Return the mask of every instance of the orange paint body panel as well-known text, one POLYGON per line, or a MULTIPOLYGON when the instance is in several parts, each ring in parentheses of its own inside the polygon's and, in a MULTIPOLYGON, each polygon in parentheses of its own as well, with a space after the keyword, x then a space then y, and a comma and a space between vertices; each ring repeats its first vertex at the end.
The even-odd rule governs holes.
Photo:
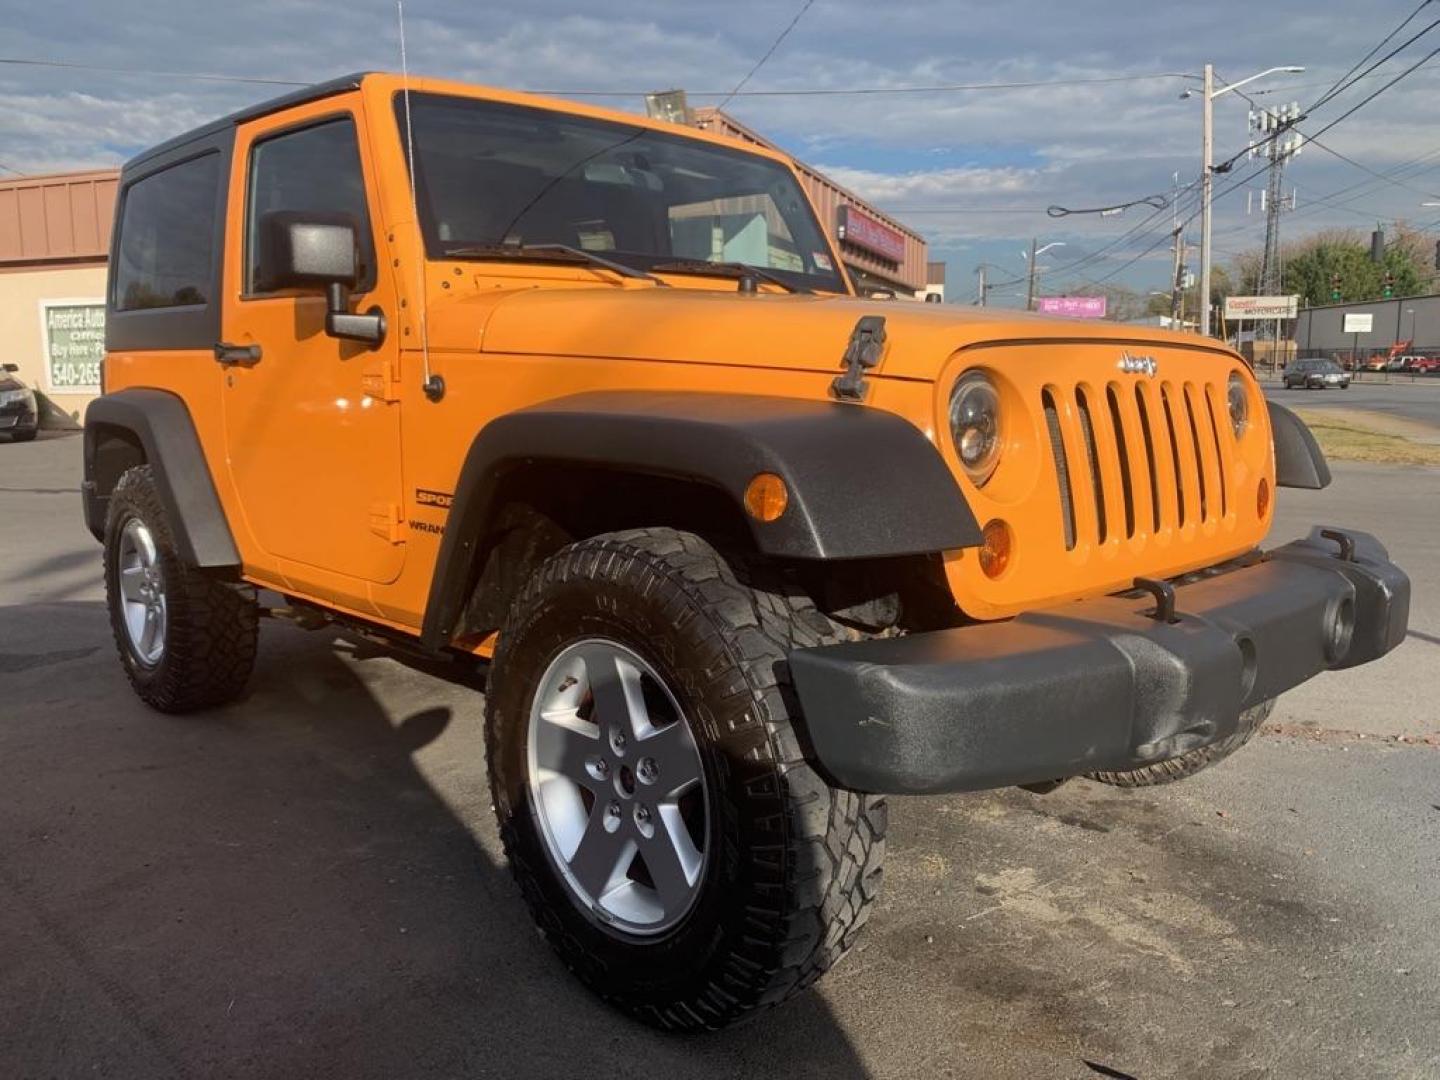
MULTIPOLYGON (((263 361, 223 368, 202 352, 112 353, 107 359, 107 389, 154 385, 179 393, 190 409, 249 581, 412 633, 422 625, 447 509, 417 500, 415 491, 452 492, 476 432, 499 416, 581 391, 617 389, 759 394, 825 402, 858 317, 884 315, 888 343, 861 405, 901 415, 929 438, 957 477, 979 523, 1002 519, 1014 537, 1009 562, 997 578, 984 575, 975 549, 945 554, 946 577, 960 609, 989 620, 1072 598, 1125 589, 1136 576, 1169 576, 1222 561, 1256 546, 1270 523, 1256 515, 1258 486, 1275 482, 1270 434, 1261 392, 1240 358, 1212 341, 1107 324, 1080 324, 1003 311, 863 300, 844 294, 790 294, 763 281, 753 295, 740 293, 733 280, 665 275, 670 288, 586 266, 427 258, 420 243, 400 127, 393 106, 399 78, 367 75, 360 89, 240 122, 230 167, 222 316, 224 341, 262 347, 263 361), (324 332, 325 299, 314 294, 247 294, 247 199, 253 147, 271 135, 340 116, 356 124, 375 259, 374 285, 351 299, 351 310, 383 309, 389 332, 378 349, 334 339, 324 332), (949 433, 949 391, 959 374, 976 366, 991 374, 1003 403, 1003 457, 983 488, 966 479, 949 433), (1248 429, 1236 438, 1227 413, 1226 381, 1238 371, 1250 400, 1248 429), (1126 351, 1156 358, 1158 375, 1123 373, 1116 365, 1126 351), (421 388, 427 367, 446 383, 442 401, 430 401, 421 388)), ((733 141, 624 113, 453 83, 415 79, 413 91, 523 104, 677 134, 735 149, 733 141)), ((785 156, 755 147, 751 151, 795 169, 785 156)), ((455 644, 488 652, 490 641, 455 644)))

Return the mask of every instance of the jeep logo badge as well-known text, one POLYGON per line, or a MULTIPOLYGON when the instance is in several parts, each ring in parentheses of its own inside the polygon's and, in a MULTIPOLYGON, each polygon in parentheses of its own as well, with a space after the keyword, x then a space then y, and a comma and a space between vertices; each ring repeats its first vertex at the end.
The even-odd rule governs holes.
POLYGON ((1151 378, 1155 377, 1158 371, 1158 363, 1152 356, 1137 356, 1124 352, 1117 365, 1122 372, 1130 374, 1143 374, 1151 378))

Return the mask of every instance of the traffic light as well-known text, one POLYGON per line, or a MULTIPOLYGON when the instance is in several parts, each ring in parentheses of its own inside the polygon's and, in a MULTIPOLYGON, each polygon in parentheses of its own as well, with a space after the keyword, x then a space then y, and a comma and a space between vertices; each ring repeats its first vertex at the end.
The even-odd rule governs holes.
POLYGON ((1383 282, 1383 296, 1386 300, 1392 298, 1394 294, 1394 277, 1393 273, 1388 272, 1384 275, 1383 282))
MULTIPOLYGON (((1339 302, 1341 299, 1341 278, 1338 273, 1331 276, 1331 297, 1332 302, 1339 302)), ((1440 255, 1439 251, 1436 255, 1440 255)))

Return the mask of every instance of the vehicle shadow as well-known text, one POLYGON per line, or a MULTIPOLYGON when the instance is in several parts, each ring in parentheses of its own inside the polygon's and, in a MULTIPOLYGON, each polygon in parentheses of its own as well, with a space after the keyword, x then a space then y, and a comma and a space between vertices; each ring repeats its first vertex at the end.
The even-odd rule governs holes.
POLYGON ((472 680, 443 681, 331 635, 267 624, 252 691, 237 705, 185 718, 154 714, 133 698, 114 657, 102 604, 75 602, 0 607, 0 791, 0 942, 0 1076, 57 1076, 395 1077, 734 1076, 757 1073, 844 1078, 867 1074, 846 1033, 817 992, 718 1035, 678 1037, 655 1033, 603 1005, 574 981, 536 933, 502 862, 485 787, 479 696, 472 680))

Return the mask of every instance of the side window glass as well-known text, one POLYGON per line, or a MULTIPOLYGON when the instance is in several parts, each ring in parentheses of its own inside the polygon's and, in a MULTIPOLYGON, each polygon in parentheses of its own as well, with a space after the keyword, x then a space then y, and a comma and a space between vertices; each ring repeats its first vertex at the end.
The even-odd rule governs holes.
POLYGON ((220 155, 212 153, 170 167, 143 178, 131 185, 124 194, 114 285, 114 303, 117 311, 206 305, 213 288, 215 218, 220 169, 220 155))
POLYGON ((265 214, 275 211, 313 211, 350 214, 356 225, 361 264, 360 292, 373 287, 375 263, 355 123, 347 117, 284 133, 255 144, 251 151, 246 232, 246 293, 256 294, 259 228, 265 214))

